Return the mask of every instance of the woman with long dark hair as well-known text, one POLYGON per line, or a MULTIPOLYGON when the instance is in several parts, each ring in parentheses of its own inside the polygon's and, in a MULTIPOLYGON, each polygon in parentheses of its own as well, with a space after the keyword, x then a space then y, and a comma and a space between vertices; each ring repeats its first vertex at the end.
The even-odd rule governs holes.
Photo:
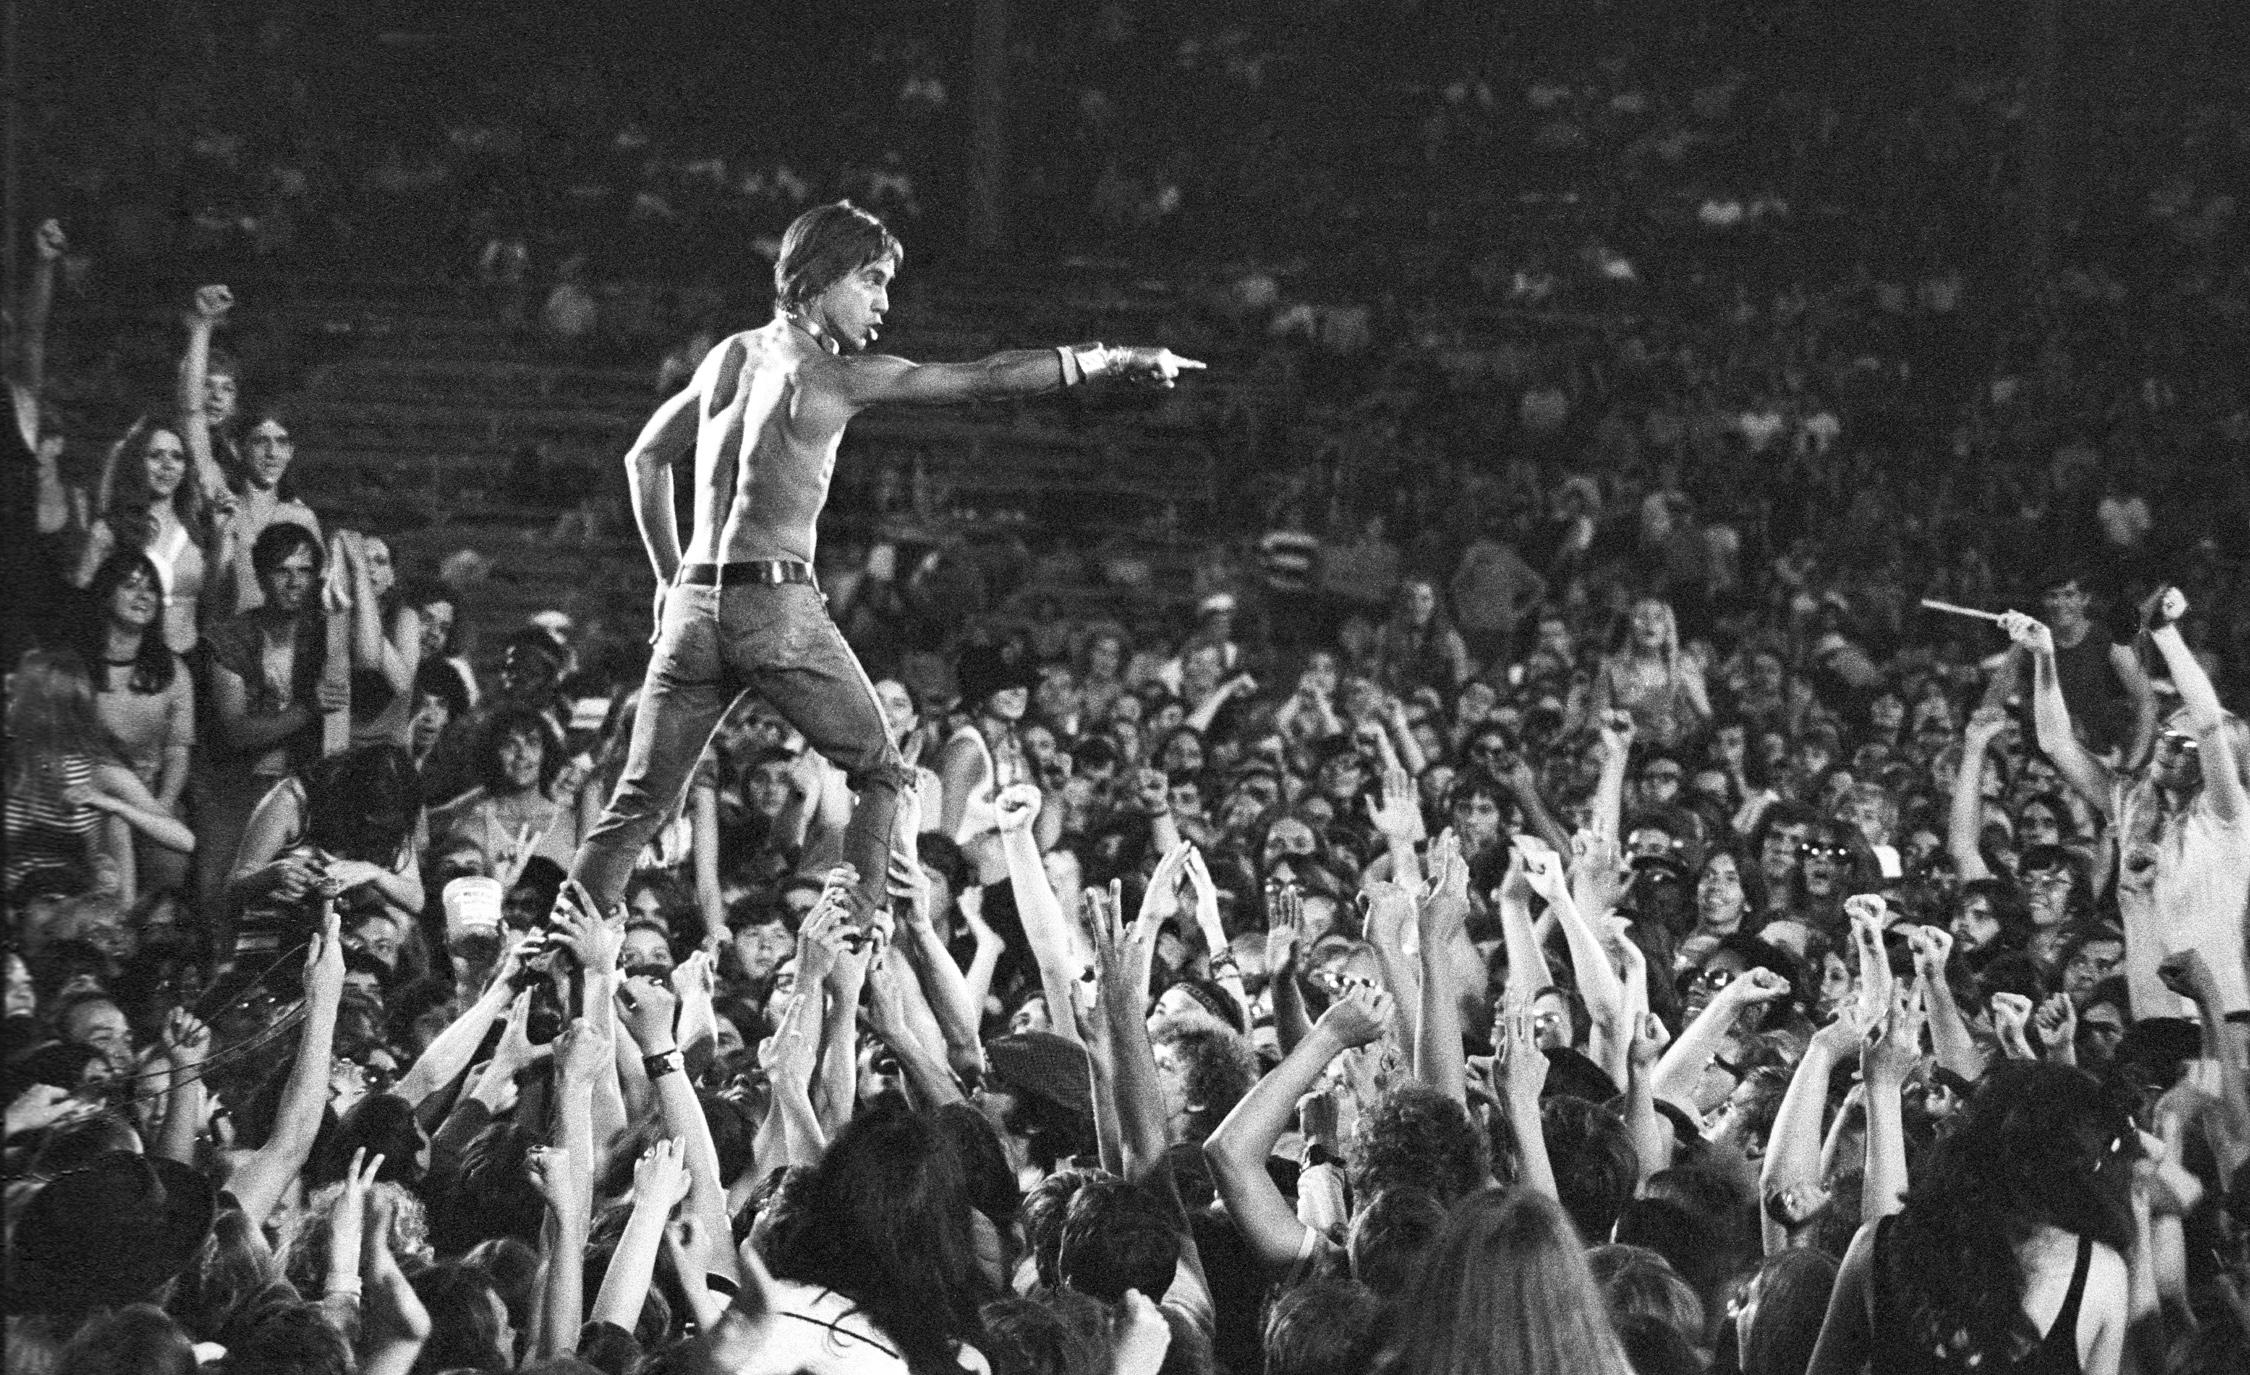
MULTIPOLYGON (((97 717, 119 755, 167 814, 178 817, 188 781, 195 727, 195 694, 192 679, 162 633, 162 576, 144 550, 126 549, 113 552, 95 571, 88 587, 90 614, 84 623, 84 653, 92 672, 97 717)), ((180 888, 189 878, 189 856, 143 837, 135 847, 142 891, 180 888)))
POLYGON ((2127 1251, 2131 1243, 2130 1173, 2138 1145, 2130 1116, 2090 1074, 2047 1062, 2010 1060, 1987 1072, 1955 1129, 1941 1136, 1920 1165, 1902 1211, 1861 1228, 1846 1256, 1810 1368, 1814 1375, 1872 1370, 1887 1375, 1951 1372, 2062 1372, 2111 1375, 2119 1369, 2127 1325, 2127 1251))
POLYGON ((1394 1344, 1384 1368, 1387 1375, 1632 1375, 1584 1255, 1584 1244, 1559 1206, 1544 1195, 1520 1188, 1477 1192, 1457 1206, 1448 1229, 1397 1312, 1394 1344))
POLYGON ((120 551, 144 552, 158 574, 165 642, 175 653, 186 654, 197 646, 208 598, 207 582, 233 558, 241 539, 239 526, 225 510, 209 504, 191 471, 188 447, 177 428, 143 418, 110 451, 105 463, 98 494, 99 515, 92 525, 73 583, 88 588, 101 565, 120 551))
POLYGON ((996 1295, 978 1263, 969 1182, 950 1134, 931 1117, 885 1104, 854 1118, 833 1140, 770 1240, 767 1259, 776 1277, 769 1298, 776 1313, 852 1341, 885 1349, 917 1375, 948 1375, 959 1370, 958 1348, 982 1340, 980 1307, 996 1295))
POLYGON ((1377 679, 1390 691, 1402 695, 1429 685, 1450 693, 1468 678, 1469 661, 1465 641, 1441 608, 1436 585, 1427 579, 1409 578, 1401 584, 1391 617, 1376 631, 1375 653, 1377 679))
POLYGON ((273 954, 311 931, 319 895, 332 894, 347 911, 345 926, 355 925, 359 913, 386 909, 404 929, 420 916, 425 896, 413 840, 420 813, 417 778, 410 758, 396 745, 372 745, 325 758, 275 784, 257 806, 243 832, 228 887, 228 898, 239 910, 234 927, 235 956, 273 954))

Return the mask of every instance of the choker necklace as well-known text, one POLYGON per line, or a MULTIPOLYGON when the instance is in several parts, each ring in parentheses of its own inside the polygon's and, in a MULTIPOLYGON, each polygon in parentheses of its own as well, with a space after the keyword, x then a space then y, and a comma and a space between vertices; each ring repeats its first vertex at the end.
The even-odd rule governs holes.
POLYGON ((804 333, 825 351, 832 354, 840 354, 840 348, 830 335, 815 323, 801 318, 797 313, 784 311, 782 316, 790 325, 804 333))

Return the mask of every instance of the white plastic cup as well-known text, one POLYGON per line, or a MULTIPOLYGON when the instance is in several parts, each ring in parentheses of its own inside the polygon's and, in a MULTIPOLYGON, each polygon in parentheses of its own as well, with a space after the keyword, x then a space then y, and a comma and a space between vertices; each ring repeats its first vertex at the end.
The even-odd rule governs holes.
POLYGON ((483 876, 464 876, 449 881, 441 892, 448 943, 465 935, 477 933, 497 935, 501 924, 504 887, 497 879, 483 876))

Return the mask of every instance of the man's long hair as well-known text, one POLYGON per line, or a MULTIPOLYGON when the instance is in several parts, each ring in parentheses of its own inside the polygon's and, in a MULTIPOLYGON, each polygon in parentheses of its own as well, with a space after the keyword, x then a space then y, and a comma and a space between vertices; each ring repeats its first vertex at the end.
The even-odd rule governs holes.
POLYGON ((784 310, 798 309, 845 276, 885 259, 902 264, 904 248, 879 218, 844 200, 815 207, 796 217, 785 233, 773 273, 778 307, 784 310))

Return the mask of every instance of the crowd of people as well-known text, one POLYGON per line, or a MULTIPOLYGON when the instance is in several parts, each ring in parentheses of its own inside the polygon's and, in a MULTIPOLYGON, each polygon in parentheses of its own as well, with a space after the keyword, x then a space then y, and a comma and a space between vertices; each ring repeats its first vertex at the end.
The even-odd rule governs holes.
MULTIPOLYGON (((894 830, 884 913, 856 924, 845 777, 754 696, 732 710, 614 911, 592 911, 564 872, 623 767, 633 682, 554 614, 506 632, 496 665, 457 653, 461 596, 297 499, 288 419, 212 340, 235 306, 222 285, 191 294, 171 396, 115 441, 90 487, 67 482, 39 419, 44 318, 65 235, 47 225, 13 358, 7 805, 9 1366, 18 1371, 643 1370, 692 1359, 740 1370, 1230 1371, 2224 1369, 2245 1347, 2250 735, 2217 686, 2239 673, 2193 627, 2238 615, 2239 567, 2060 538, 2007 584, 2038 611, 1922 612, 1915 591, 1994 602, 1950 565, 1898 571, 1887 601, 1799 550, 1752 548, 1725 579, 1679 554, 1664 491, 1606 516, 1593 482, 1567 477, 1533 524, 1487 529, 1436 579, 1369 534, 1349 547, 1269 531, 1238 589, 1210 592, 1183 623, 1039 617, 974 626, 946 656, 878 656, 876 694, 915 777, 894 830)), ((876 559, 829 589, 845 627, 879 625, 892 569, 876 559)))
MULTIPOLYGON (((308 502, 277 383, 222 346, 238 307, 223 285, 182 292, 163 394, 91 454, 70 452, 49 399, 47 316, 84 248, 42 225, 9 337, 6 493, 6 1362, 10 1375, 434 1375, 455 1370, 1028 1373, 2233 1371, 2250 1348, 2250 543, 2241 229, 2199 159, 2240 156, 2241 109, 2145 107, 2096 139, 2107 177, 2156 144, 2163 197, 2114 196, 2025 294, 1963 206, 2023 194, 2006 165, 2019 92, 1977 79, 1809 104, 1773 82, 1750 17, 1716 4, 1570 59, 1575 30, 1518 33, 1494 67, 1428 53, 1409 157, 1434 167, 1526 147, 1549 200, 1441 273, 1459 295, 1538 323, 1493 341, 1423 297, 1343 298, 1311 271, 1232 266, 1179 293, 1181 343, 1235 340, 1240 352, 1165 404, 1224 455, 1226 500, 1187 607, 1070 613, 1037 580, 1088 573, 1076 534, 1028 532, 1029 598, 965 591, 878 534, 825 544, 820 578, 916 777, 894 831, 886 910, 862 925, 842 850, 852 791, 767 702, 736 704, 613 911, 591 911, 564 875, 625 767, 642 647, 561 613, 480 626, 473 589, 308 502)), ((343 252, 442 205, 455 263, 529 321, 525 283, 554 271, 550 334, 654 337, 546 221, 697 262, 836 185, 906 215, 951 75, 904 24, 866 66, 871 127, 924 140, 819 180, 630 129, 527 139, 500 101, 435 150, 389 152, 358 181, 274 174, 272 140, 201 139, 198 174, 238 199, 161 235, 96 177, 65 202, 113 206, 95 261, 343 252)), ((1027 41, 1031 109, 1069 137, 1031 160, 1029 202, 1079 205, 1090 242, 1165 241, 1254 201, 1353 230, 1337 180, 1187 149, 1130 102, 1145 84, 1229 128, 1326 41, 1266 15, 1182 38, 1113 4, 1076 34, 1027 41)), ((594 95, 562 82, 527 107, 565 127, 594 95)), ((707 282, 680 286, 686 324, 723 313, 707 282)), ((285 86, 289 31, 256 42, 285 86)), ((1141 424, 1093 404, 1058 424, 1141 424)))

